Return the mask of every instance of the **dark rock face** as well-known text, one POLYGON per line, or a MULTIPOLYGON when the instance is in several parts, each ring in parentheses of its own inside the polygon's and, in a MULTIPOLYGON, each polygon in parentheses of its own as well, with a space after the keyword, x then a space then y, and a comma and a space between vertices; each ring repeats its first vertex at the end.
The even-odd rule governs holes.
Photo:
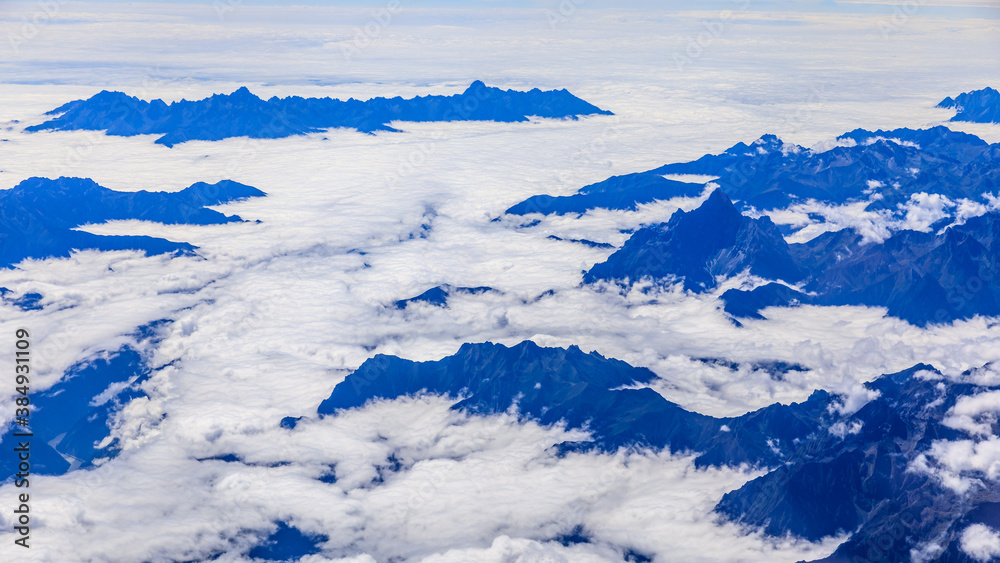
POLYGON ((975 136, 939 126, 924 130, 901 129, 869 131, 858 129, 840 136, 838 140, 843 145, 824 152, 818 152, 783 143, 772 135, 765 135, 750 145, 740 143, 718 155, 709 155, 692 162, 666 165, 653 171, 662 174, 708 174, 720 177, 715 181, 734 200, 740 200, 741 206, 765 210, 778 209, 810 199, 829 204, 841 204, 853 201, 867 201, 873 192, 882 198, 870 205, 870 209, 894 209, 917 193, 941 194, 953 199, 965 198, 978 200, 984 192, 994 193, 1000 185, 1000 146, 989 144, 975 136), (873 189, 868 182, 879 182, 881 186, 873 189))
MULTIPOLYGON (((30 431, 34 434, 31 440, 31 472, 38 474, 62 474, 72 468, 89 468, 97 458, 114 457, 119 451, 115 441, 105 444, 100 443, 110 434, 109 425, 113 414, 133 399, 145 396, 139 387, 149 376, 150 371, 138 353, 130 348, 123 348, 101 359, 72 366, 57 384, 47 390, 31 395, 32 411, 30 431)), ((10 479, 18 471, 12 456, 5 456, 0 462, 0 480, 10 479)), ((4 448, 8 446, 8 439, 17 440, 9 433, 4 436, 4 448)))
POLYGON ((640 229, 615 253, 583 275, 585 284, 605 280, 634 282, 647 277, 657 281, 683 280, 685 289, 698 292, 714 289, 717 276, 729 277, 745 270, 763 278, 801 284, 801 291, 780 283, 771 283, 750 291, 730 290, 721 295, 727 312, 738 318, 762 318, 760 311, 769 306, 787 306, 795 304, 880 306, 888 308, 888 314, 920 326, 980 316, 1000 316, 1000 256, 997 252, 1000 235, 1000 212, 991 212, 936 234, 902 230, 881 244, 867 243, 852 229, 826 233, 806 243, 788 245, 768 218, 752 219, 742 215, 719 189, 698 209, 688 213, 679 210, 668 222, 640 229))
POLYGON ((631 236, 622 248, 610 256, 606 262, 594 266, 584 277, 585 284, 601 280, 626 280, 637 281, 643 277, 684 279, 685 288, 694 291, 701 291, 715 287, 715 276, 731 276, 747 269, 753 274, 772 279, 781 279, 793 283, 802 279, 802 274, 790 257, 787 244, 776 226, 767 218, 753 219, 742 216, 722 190, 716 190, 700 208, 690 212, 678 211, 665 223, 641 229, 631 236))
MULTIPOLYGON (((992 212, 969 220, 966 224, 952 227, 940 235, 910 231, 901 231, 881 244, 863 245, 855 241, 847 246, 839 261, 834 261, 820 249, 825 240, 791 246, 804 268, 815 267, 813 279, 804 286, 806 290, 819 292, 821 304, 856 304, 887 307, 889 314, 922 326, 930 323, 969 318, 976 315, 993 316, 1000 314, 1000 266, 996 243, 1000 234, 1000 213, 992 212)), ((855 234, 842 232, 839 237, 847 240, 855 234)))
POLYGON ((108 135, 129 136, 144 134, 162 135, 155 142, 169 147, 191 140, 212 141, 241 136, 270 139, 301 135, 338 127, 352 128, 362 132, 396 131, 388 124, 393 121, 483 121, 516 122, 527 121, 528 117, 571 118, 582 115, 612 115, 563 90, 543 91, 536 89, 524 92, 489 87, 477 80, 462 94, 450 96, 428 96, 412 98, 374 98, 368 101, 293 97, 262 100, 243 87, 228 95, 219 94, 197 101, 182 100, 168 104, 158 99, 149 102, 118 92, 102 91, 89 99, 72 101, 47 113, 56 117, 44 123, 26 128, 29 132, 47 130, 104 130, 108 135))
POLYGON ((311 536, 284 522, 278 522, 276 531, 271 534, 264 542, 249 551, 248 556, 255 560, 278 561, 297 561, 301 558, 321 552, 319 544, 325 542, 328 538, 324 536, 311 536))
POLYGON ((868 206, 869 210, 882 209, 892 211, 918 193, 941 194, 953 200, 964 198, 978 201, 983 194, 1000 192, 1000 144, 991 145, 976 136, 939 126, 921 130, 905 129, 868 131, 859 129, 841 135, 835 148, 820 152, 783 142, 774 135, 764 135, 752 143, 739 143, 717 155, 706 155, 694 161, 668 164, 646 172, 616 177, 583 189, 576 195, 565 197, 535 196, 510 208, 507 213, 580 213, 593 208, 634 209, 637 204, 674 197, 698 195, 702 186, 669 181, 662 175, 695 174, 716 177, 713 181, 742 209, 773 210, 812 200, 827 204, 842 204, 875 199, 868 206))
POLYGON ((950 121, 959 121, 985 123, 1000 123, 1000 92, 990 87, 979 90, 960 94, 954 99, 947 97, 939 103, 937 107, 944 108, 954 108, 957 113, 950 121))
POLYGON ((732 520, 764 529, 768 534, 780 536, 787 532, 812 540, 840 533, 854 533, 827 561, 906 561, 915 547, 931 539, 948 550, 953 561, 970 561, 956 546, 962 531, 973 522, 996 523, 1000 490, 986 485, 962 496, 926 474, 910 469, 910 464, 936 440, 962 439, 965 434, 942 424, 945 414, 961 397, 997 389, 939 379, 916 377, 917 372, 935 372, 931 366, 921 365, 899 373, 883 376, 866 386, 880 395, 842 422, 847 430, 808 442, 790 456, 785 465, 725 495, 716 510, 732 520))
POLYGON ((102 236, 74 230, 78 226, 115 220, 134 219, 164 223, 206 225, 243 221, 239 216, 228 216, 205 207, 248 198, 265 196, 264 192, 248 186, 227 180, 212 184, 198 183, 178 192, 118 192, 102 187, 88 179, 62 177, 55 180, 35 177, 24 180, 12 189, 0 191, 0 267, 7 267, 29 258, 66 257, 73 249, 120 250, 143 250, 149 254, 192 253, 194 249, 190 244, 143 236, 102 236))
POLYGON ((737 318, 766 319, 759 311, 769 307, 787 307, 797 304, 812 303, 812 298, 783 284, 773 282, 750 290, 729 289, 721 296, 725 312, 737 318))

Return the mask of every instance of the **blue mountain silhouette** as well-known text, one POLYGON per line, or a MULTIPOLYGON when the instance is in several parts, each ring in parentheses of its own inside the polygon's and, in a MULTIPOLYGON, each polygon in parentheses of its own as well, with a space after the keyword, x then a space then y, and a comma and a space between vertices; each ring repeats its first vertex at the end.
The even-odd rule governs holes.
POLYGON ((726 311, 738 317, 761 318, 760 310, 769 306, 787 306, 797 303, 823 305, 859 305, 887 307, 888 314, 921 326, 977 316, 1000 316, 1000 256, 997 252, 1000 239, 1000 212, 990 212, 936 234, 903 230, 881 243, 867 243, 852 229, 825 233, 806 243, 788 245, 767 217, 752 219, 741 214, 721 190, 716 190, 702 206, 691 212, 677 211, 668 222, 639 229, 619 250, 584 274, 585 284, 605 280, 629 284, 647 277, 659 282, 683 281, 686 290, 701 292, 715 288, 717 276, 729 277, 746 270, 757 276, 786 283, 772 283, 749 291, 732 289, 722 294, 726 311))
POLYGON ((88 99, 69 102, 49 112, 53 119, 24 129, 29 132, 48 130, 104 130, 108 135, 129 136, 144 134, 162 135, 154 142, 170 147, 191 140, 213 141, 242 136, 253 138, 270 139, 301 135, 338 127, 352 128, 362 132, 396 131, 388 124, 393 121, 429 122, 434 121, 478 121, 523 122, 530 116, 550 118, 575 118, 581 115, 612 115, 606 111, 584 101, 565 90, 542 91, 536 88, 526 92, 488 87, 481 81, 474 81, 463 93, 451 96, 431 95, 409 99, 376 97, 369 100, 289 97, 262 100, 243 86, 231 94, 216 94, 201 100, 166 103, 159 99, 147 101, 118 92, 103 91, 88 99))
POLYGON ((942 108, 954 108, 957 113, 950 121, 959 121, 985 123, 1000 123, 1000 92, 990 87, 960 94, 954 98, 947 97, 936 106, 942 108))
MULTIPOLYGON (((120 451, 116 439, 103 443, 110 434, 111 416, 133 399, 145 396, 140 387, 149 376, 150 371, 141 355, 132 348, 124 347, 95 360, 76 364, 69 368, 57 384, 43 391, 31 394, 32 410, 29 429, 34 435, 31 441, 31 471, 36 474, 50 475, 64 473, 72 468, 86 468, 92 466, 95 459, 115 457, 120 451)), ((12 456, 5 456, 0 462, 0 482, 9 479, 18 471, 12 456)), ((8 433, 4 437, 4 446, 17 439, 8 433)), ((140 332, 152 330, 157 323, 139 328, 140 332)))
POLYGON ((596 265, 584 275, 584 283, 591 283, 603 279, 625 279, 636 281, 644 277, 682 279, 687 290, 703 290, 715 287, 715 276, 730 276, 747 269, 752 273, 766 278, 797 282, 804 276, 790 256, 787 245, 777 227, 766 217, 755 219, 743 216, 722 191, 717 188, 698 209, 690 212, 679 210, 665 223, 643 228, 632 235, 621 248, 609 257, 607 261, 596 265))
POLYGON ((178 192, 118 192, 103 187, 89 179, 60 177, 56 180, 34 177, 23 181, 13 188, 0 191, 0 267, 9 267, 27 258, 66 257, 73 250, 142 250, 148 254, 193 253, 194 247, 190 244, 143 236, 104 236, 73 230, 81 225, 101 223, 113 220, 135 219, 170 224, 208 225, 242 221, 239 216, 228 216, 206 207, 253 197, 265 196, 264 192, 236 182, 225 180, 214 184, 198 183, 178 192))
POLYGON ((811 200, 829 204, 840 204, 873 199, 867 209, 892 211, 918 193, 941 194, 954 200, 963 198, 979 200, 983 194, 1000 192, 1000 144, 991 145, 976 136, 938 126, 929 129, 855 130, 837 137, 841 146, 820 152, 783 142, 774 135, 764 135, 752 143, 738 143, 720 154, 704 156, 692 162, 668 164, 646 172, 615 177, 584 188, 571 197, 534 196, 508 209, 507 213, 519 215, 531 213, 554 214, 581 213, 594 208, 634 209, 638 204, 680 196, 692 196, 700 193, 702 185, 666 180, 663 175, 697 174, 717 177, 714 181, 742 209, 772 210, 811 200))
POLYGON ((464 344, 456 354, 436 362, 416 362, 380 354, 370 359, 338 385, 317 411, 324 416, 361 406, 374 399, 392 399, 424 392, 454 397, 457 401, 453 408, 480 415, 507 412, 515 403, 521 416, 544 424, 565 423, 571 428, 587 428, 593 435, 594 441, 561 444, 562 451, 597 449, 611 452, 623 447, 640 446, 701 453, 695 462, 699 465, 739 464, 768 465, 780 462, 787 444, 815 432, 824 418, 829 395, 821 390, 801 404, 771 406, 740 417, 717 419, 684 410, 649 388, 628 388, 650 382, 656 377, 651 371, 593 353, 584 353, 577 347, 543 349, 529 340, 511 347, 491 343, 464 344))

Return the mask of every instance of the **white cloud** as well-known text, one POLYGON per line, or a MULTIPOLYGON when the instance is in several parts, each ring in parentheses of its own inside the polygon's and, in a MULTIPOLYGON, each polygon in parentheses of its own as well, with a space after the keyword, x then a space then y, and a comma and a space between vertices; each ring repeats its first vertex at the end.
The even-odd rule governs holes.
POLYGON ((910 555, 912 563, 929 563, 937 560, 942 552, 944 551, 944 547, 932 541, 918 543, 917 547, 910 550, 910 555))
POLYGON ((422 560, 427 563, 451 563, 480 562, 484 563, 503 562, 543 562, 547 563, 592 562, 597 563, 622 560, 622 554, 606 546, 593 546, 589 544, 564 546, 557 542, 543 542, 521 538, 515 539, 505 535, 495 538, 488 548, 475 548, 455 549, 426 557, 422 560))
POLYGON ((662 176, 666 179, 680 182, 697 183, 707 183, 719 178, 713 175, 693 174, 666 174, 662 176))
POLYGON ((970 396, 964 396, 959 398, 956 403, 948 412, 942 422, 946 426, 956 429, 963 430, 973 435, 989 435, 992 431, 992 427, 996 424, 997 416, 1000 412, 1000 391, 990 391, 970 396))
POLYGON ((798 230, 785 238, 790 243, 806 242, 826 232, 837 231, 847 228, 854 228, 863 238, 863 242, 881 243, 891 235, 892 231, 898 228, 890 214, 884 210, 870 211, 866 209, 873 199, 837 205, 810 200, 800 204, 794 204, 785 209, 770 211, 766 213, 775 223, 789 225, 798 230), (821 221, 815 220, 813 216, 823 217, 821 221))
POLYGON ((838 413, 843 416, 849 416, 854 414, 869 402, 877 398, 882 394, 878 391, 869 389, 861 385, 855 385, 846 393, 844 393, 840 400, 830 405, 830 411, 838 413))
POLYGON ((905 214, 900 228, 928 232, 931 225, 951 215, 950 210, 955 208, 957 204, 945 196, 938 194, 921 193, 911 195, 910 200, 902 206, 905 214))
POLYGON ((980 524, 973 524, 964 530, 961 536, 960 542, 961 550, 977 561, 984 562, 992 560, 1000 556, 1000 533, 986 525, 980 524))
POLYGON ((887 142, 902 146, 920 149, 919 145, 910 141, 904 141, 897 138, 889 138, 879 135, 871 137, 865 139, 862 144, 866 146, 881 142, 887 142))
POLYGON ((849 138, 832 138, 818 142, 811 147, 811 150, 816 153, 821 153, 829 151, 839 147, 853 147, 858 145, 855 139, 847 137, 849 138))
POLYGON ((489 561, 497 549, 530 558, 535 553, 567 557, 607 557, 626 548, 646 553, 673 553, 693 562, 738 558, 748 561, 798 560, 828 555, 843 538, 833 538, 820 544, 768 539, 733 525, 718 526, 711 509, 723 494, 759 474, 735 469, 695 470, 692 457, 677 457, 664 453, 572 454, 559 458, 548 447, 555 443, 586 437, 580 432, 519 423, 510 415, 470 417, 448 409, 453 401, 432 397, 385 401, 324 420, 305 420, 291 433, 261 422, 240 432, 215 433, 213 421, 188 418, 166 419, 157 438, 96 470, 37 480, 46 493, 32 508, 44 516, 34 553, 48 560, 89 560, 109 557, 124 562, 186 557, 203 558, 217 550, 245 548, 265 534, 271 520, 287 520, 306 532, 327 534, 326 557, 368 555, 382 561, 389 558, 451 560, 464 555, 489 561), (582 525, 592 544, 565 549, 550 542, 582 525), (192 459, 236 452, 247 464, 192 459), (116 535, 101 542, 86 541, 95 530, 116 529, 116 535), (128 541, 155 524, 158 532, 143 542, 128 541), (325 484, 315 479, 335 467, 336 483, 325 484))
POLYGON ((1000 387, 1000 365, 992 363, 984 366, 972 369, 966 379, 969 382, 982 387, 1000 387))
POLYGON ((844 421, 840 421, 830 426, 829 431, 832 434, 840 438, 844 438, 849 435, 855 435, 859 433, 863 427, 863 422, 859 421, 852 421, 850 425, 847 425, 844 421))
MULTIPOLYGON (((868 199, 844 204, 828 204, 812 200, 792 205, 785 209, 773 210, 766 213, 775 223, 789 226, 796 230, 785 239, 790 243, 806 242, 825 232, 854 228, 863 238, 863 242, 882 243, 895 232, 903 229, 930 232, 932 225, 946 218, 955 218, 945 229, 963 224, 970 219, 1000 208, 1000 200, 992 194, 983 194, 984 203, 963 198, 956 201, 942 195, 923 192, 913 194, 894 211, 883 209, 872 211, 865 209, 873 202, 882 198, 879 194, 869 192, 884 185, 881 181, 869 179, 868 199)), ((754 211, 753 216, 764 215, 754 211)))
POLYGON ((929 474, 940 480, 942 484, 963 495, 974 487, 995 486, 995 482, 1000 479, 1000 440, 995 435, 979 441, 969 440, 959 440, 953 441, 941 440, 933 442, 927 453, 919 455, 911 464, 910 470, 929 474))
MULTIPOLYGON (((163 554, 197 560, 224 549, 234 561, 279 519, 332 538, 326 559, 384 560, 383 552, 432 557, 601 557, 624 545, 690 560, 796 561, 829 555, 843 537, 815 545, 765 537, 715 523, 710 508, 723 495, 755 475, 733 469, 697 471, 689 459, 659 454, 574 455, 557 460, 543 449, 566 434, 501 417, 466 419, 430 398, 383 404, 287 432, 276 428, 282 416, 309 415, 343 377, 376 352, 429 361, 452 353, 466 340, 579 345, 657 372, 656 389, 668 399, 708 414, 739 414, 775 401, 803 400, 816 387, 846 392, 860 382, 925 360, 949 376, 1000 358, 1000 328, 981 318, 923 330, 863 307, 775 309, 737 329, 719 309, 717 295, 689 295, 674 289, 620 292, 580 286, 580 273, 611 252, 545 238, 549 235, 622 243, 628 230, 698 204, 698 198, 647 205, 635 213, 594 212, 579 219, 555 218, 523 231, 489 221, 518 200, 540 193, 566 194, 607 177, 700 157, 770 132, 807 146, 852 129, 925 125, 947 117, 933 107, 941 86, 996 75, 998 61, 979 45, 992 36, 975 21, 915 21, 889 45, 876 35, 868 17, 800 17, 792 27, 763 18, 735 26, 683 72, 661 63, 702 29, 703 14, 627 13, 583 10, 556 33, 534 12, 448 15, 464 25, 438 28, 442 15, 414 8, 350 65, 323 46, 350 36, 352 21, 366 22, 370 10, 238 7, 226 21, 182 5, 146 5, 109 15, 114 8, 91 5, 67 10, 6 62, 0 103, 0 189, 33 175, 90 177, 115 190, 176 190, 195 182, 230 178, 264 189, 270 196, 224 207, 259 223, 202 227, 123 222, 87 227, 88 232, 158 235, 197 244, 204 259, 87 252, 0 272, 0 286, 45 294, 44 311, 0 310, 0 334, 25 324, 35 332, 37 391, 53 384, 68 365, 129 342, 133 327, 164 317, 172 320, 151 358, 158 371, 144 387, 150 397, 133 402, 115 421, 125 453, 93 470, 39 479, 36 559, 146 561, 163 554), (196 99, 247 83, 260 95, 360 97, 458 92, 476 77, 504 87, 563 87, 619 115, 573 122, 405 124, 406 134, 365 135, 344 130, 271 141, 191 142, 168 150, 145 137, 125 138, 82 132, 19 134, 51 108, 107 87, 151 97, 196 99), (448 307, 399 313, 388 304, 442 283, 495 286, 502 292, 453 297, 448 307), (596 543, 564 549, 545 538, 580 523, 596 543), (800 363, 808 369, 775 377, 748 364, 769 359, 800 363), (787 74, 789 52, 803 68, 826 68, 825 85, 787 74), (393 452, 405 468, 372 483, 393 452), (233 452, 257 466, 195 459, 233 452), (717 356, 744 364, 734 370, 695 360, 717 356), (426 161, 387 185, 416 153, 426 161), (880 79, 914 61, 897 82, 880 79), (336 484, 316 480, 336 464, 336 484), (334 553, 351 545, 378 554, 334 553), (824 99, 808 103, 819 85, 824 99), (945 56, 948 65, 921 64, 945 56)), ((828 211, 843 224, 881 224, 850 209, 828 211)), ((23 14, 4 12, 2 35, 17 31, 23 14)), ((17 557, 8 534, 0 536, 0 560, 17 557)), ((990 468, 982 446, 967 466, 990 468)))

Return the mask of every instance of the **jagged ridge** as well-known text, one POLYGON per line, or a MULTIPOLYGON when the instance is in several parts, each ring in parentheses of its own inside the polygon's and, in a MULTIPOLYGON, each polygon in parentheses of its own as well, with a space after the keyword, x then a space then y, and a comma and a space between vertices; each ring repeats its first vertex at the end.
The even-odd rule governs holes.
POLYGON ((213 141, 242 136, 270 139, 301 135, 338 127, 352 128, 362 132, 396 131, 388 124, 393 121, 481 121, 522 122, 533 116, 555 118, 574 118, 580 115, 612 115, 564 90, 542 91, 536 88, 526 92, 487 87, 482 81, 475 81, 461 94, 450 96, 426 96, 409 99, 376 97, 369 100, 289 97, 262 100, 243 86, 231 94, 217 94, 198 101, 183 100, 168 104, 158 98, 149 102, 118 92, 103 91, 88 99, 72 101, 47 113, 58 117, 24 129, 29 132, 48 130, 104 130, 108 135, 127 136, 146 134, 162 135, 155 142, 169 147, 192 140, 213 141))
POLYGON ((13 188, 0 191, 0 267, 8 267, 28 258, 66 257, 74 250, 142 250, 149 254, 192 253, 195 247, 187 243, 143 236, 102 236, 75 230, 78 226, 115 220, 134 219, 164 223, 206 225, 243 221, 239 216, 228 216, 206 207, 267 194, 255 188, 227 180, 211 184, 200 182, 178 192, 117 192, 101 186, 89 179, 61 177, 55 180, 33 177, 23 181, 13 188))

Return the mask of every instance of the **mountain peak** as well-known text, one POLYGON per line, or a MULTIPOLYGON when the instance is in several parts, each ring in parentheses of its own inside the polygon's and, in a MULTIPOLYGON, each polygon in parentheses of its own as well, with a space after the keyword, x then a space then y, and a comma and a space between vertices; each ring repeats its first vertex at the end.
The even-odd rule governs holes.
POLYGON ((737 211, 732 201, 726 193, 720 188, 716 188, 710 195, 699 209, 703 208, 729 211, 728 210, 737 211))
POLYGON ((794 281, 801 279, 801 274, 790 257, 788 247, 777 228, 771 221, 743 216, 722 189, 716 189, 700 207, 690 212, 677 211, 667 223, 643 228, 632 236, 620 250, 610 256, 606 262, 595 265, 583 278, 587 284, 601 279, 637 281, 645 277, 657 279, 683 278, 685 289, 698 292, 713 288, 719 275, 729 276, 748 269, 756 275, 767 278, 794 281))
POLYGON ((240 100, 251 99, 260 99, 255 95, 245 86, 242 86, 229 95, 229 98, 234 99, 240 100))
POLYGON ((680 212, 671 217, 668 225, 684 228, 684 226, 691 227, 701 230, 710 225, 713 231, 728 229, 737 229, 742 222, 744 218, 725 192, 721 188, 713 191, 701 206, 689 212, 680 212))

